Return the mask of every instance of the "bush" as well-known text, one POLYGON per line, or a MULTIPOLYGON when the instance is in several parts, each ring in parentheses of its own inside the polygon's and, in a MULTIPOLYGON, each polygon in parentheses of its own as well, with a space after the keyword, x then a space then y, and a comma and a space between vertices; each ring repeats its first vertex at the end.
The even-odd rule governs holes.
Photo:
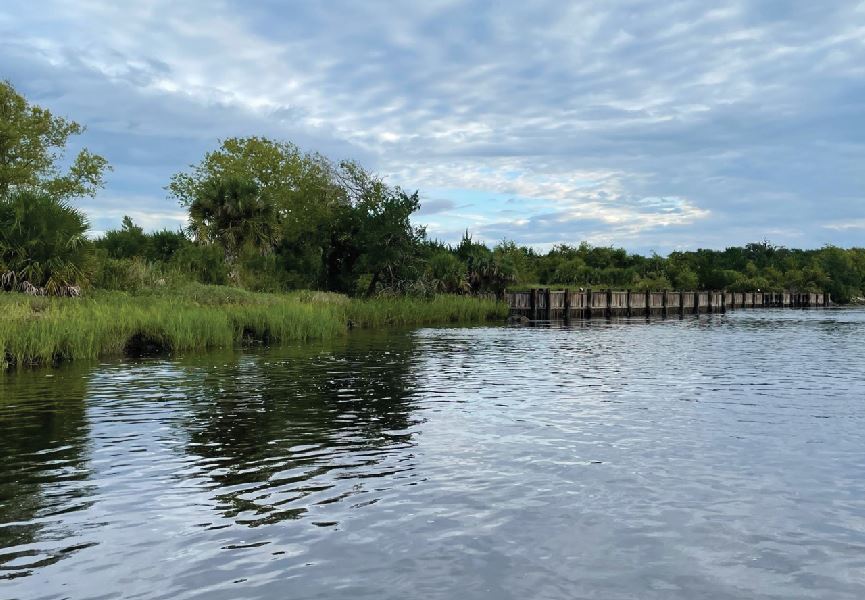
POLYGON ((139 257, 116 259, 106 256, 104 251, 97 251, 97 258, 95 263, 93 283, 95 287, 108 290, 115 290, 135 292, 152 288, 180 284, 183 279, 189 279, 178 270, 162 263, 150 263, 139 257))
POLYGON ((0 199, 0 274, 2 278, 2 287, 6 289, 36 289, 38 293, 65 295, 70 288, 76 288, 87 283, 89 279, 88 267, 92 254, 92 245, 85 235, 88 225, 82 213, 64 202, 47 195, 31 192, 19 192, 0 199))
POLYGON ((191 275, 194 280, 202 283, 218 285, 224 285, 228 283, 229 277, 229 270, 225 260, 224 252, 220 247, 213 245, 195 245, 191 244, 180 249, 174 254, 171 262, 179 271, 191 275))

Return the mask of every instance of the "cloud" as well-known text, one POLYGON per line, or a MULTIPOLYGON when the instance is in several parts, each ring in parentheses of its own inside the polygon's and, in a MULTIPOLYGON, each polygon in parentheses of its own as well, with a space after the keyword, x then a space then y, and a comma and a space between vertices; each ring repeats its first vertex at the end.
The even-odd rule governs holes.
POLYGON ((453 200, 447 199, 430 199, 422 201, 422 202, 417 214, 421 216, 432 215, 451 211, 456 208, 456 204, 453 200))
POLYGON ((0 72, 34 100, 89 125, 85 144, 108 157, 116 168, 102 197, 88 206, 93 221, 106 222, 133 210, 151 215, 147 224, 173 226, 178 209, 162 190, 171 174, 196 161, 222 137, 252 134, 286 138, 336 158, 353 157, 427 199, 417 220, 443 239, 456 240, 468 226, 482 239, 507 237, 540 246, 586 239, 644 250, 729 245, 770 237, 776 243, 807 246, 858 243, 859 229, 837 225, 865 220, 865 10, 852 3, 732 1, 715 10, 696 0, 663 3, 510 3, 491 5, 437 1, 393 6, 387 3, 171 2, 164 0, 132 5, 96 1, 39 4, 13 0, 0 6, 0 72))

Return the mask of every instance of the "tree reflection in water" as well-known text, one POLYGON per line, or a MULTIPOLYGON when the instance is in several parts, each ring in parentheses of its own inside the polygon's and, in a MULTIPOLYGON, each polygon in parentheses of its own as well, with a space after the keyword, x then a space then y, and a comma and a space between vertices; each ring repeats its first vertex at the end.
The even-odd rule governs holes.
POLYGON ((70 366, 49 373, 41 370, 0 374, 0 579, 9 579, 27 575, 34 569, 51 564, 93 543, 73 537, 63 516, 70 511, 82 509, 92 504, 93 485, 89 484, 87 445, 89 429, 85 413, 85 399, 87 392, 87 369, 70 366))
POLYGON ((187 453, 196 457, 196 475, 208 479, 221 517, 251 526, 302 517, 314 505, 321 506, 357 497, 357 502, 375 502, 371 481, 385 476, 399 479, 412 477, 412 429, 419 421, 412 411, 414 343, 411 335, 392 335, 385 346, 376 334, 362 334, 323 344, 306 344, 274 350, 266 354, 248 354, 221 367, 207 367, 206 358, 193 358, 184 365, 201 377, 200 385, 190 386, 189 412, 183 426, 188 436, 187 453))

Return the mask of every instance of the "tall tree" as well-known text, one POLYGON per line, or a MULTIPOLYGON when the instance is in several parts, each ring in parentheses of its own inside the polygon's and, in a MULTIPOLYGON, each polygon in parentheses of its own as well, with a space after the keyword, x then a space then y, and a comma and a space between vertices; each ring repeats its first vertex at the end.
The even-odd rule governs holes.
POLYGON ((237 279, 236 263, 241 254, 246 251, 265 253, 272 251, 278 238, 278 225, 275 205, 262 195, 259 186, 252 181, 231 175, 219 178, 207 180, 189 206, 190 228, 196 240, 206 243, 215 243, 223 248, 232 279, 237 279))
MULTIPOLYGON (((211 203, 213 193, 230 181, 243 181, 255 187, 259 211, 267 206, 274 221, 272 234, 285 269, 289 271, 304 271, 305 285, 312 286, 322 283, 323 258, 330 242, 331 230, 337 208, 346 204, 345 193, 335 181, 333 165, 319 154, 301 152, 294 144, 254 136, 224 140, 217 150, 207 153, 200 163, 193 165, 190 171, 174 174, 168 187, 169 193, 190 211, 195 204, 205 206, 211 203)), ((209 232, 210 237, 216 232, 211 228, 209 232)))
POLYGON ((365 294, 371 295, 380 283, 391 290, 403 290, 407 282, 415 280, 420 276, 419 252, 420 244, 425 237, 425 229, 412 225, 410 217, 420 206, 418 191, 410 194, 398 187, 389 186, 380 178, 366 171, 355 162, 342 162, 337 176, 349 201, 334 232, 339 239, 332 244, 332 253, 342 252, 342 256, 330 255, 330 265, 341 263, 342 272, 357 274, 358 270, 372 275, 365 294))
POLYGON ((48 194, 59 200, 93 194, 103 185, 105 172, 110 169, 106 159, 85 149, 80 150, 67 169, 60 168, 65 156, 66 146, 71 136, 80 135, 85 128, 77 123, 52 114, 49 110, 31 104, 7 82, 0 82, 0 196, 6 196, 15 190, 29 190, 48 194))

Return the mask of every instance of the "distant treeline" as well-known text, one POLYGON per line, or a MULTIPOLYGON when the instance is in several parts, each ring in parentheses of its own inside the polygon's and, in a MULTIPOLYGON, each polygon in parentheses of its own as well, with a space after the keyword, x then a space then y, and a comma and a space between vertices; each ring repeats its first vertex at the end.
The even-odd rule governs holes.
POLYGON ((95 194, 110 167, 104 158, 83 149, 70 162, 62 157, 70 136, 81 134, 83 127, 27 102, 9 83, 0 83, 0 289, 74 296, 87 287, 128 290, 166 286, 194 281, 265 291, 317 289, 365 296, 387 294, 431 295, 439 293, 502 293, 506 288, 532 285, 645 289, 826 290, 840 303, 862 294, 865 283, 865 250, 830 247, 810 251, 784 249, 764 242, 719 251, 701 250, 646 257, 615 248, 561 245, 544 254, 506 240, 492 247, 473 241, 468 231, 459 244, 449 245, 432 240, 410 220, 420 206, 419 195, 390 185, 352 161, 335 162, 287 143, 260 137, 230 138, 188 170, 177 173, 167 184, 168 194, 187 210, 189 225, 182 230, 147 233, 126 216, 120 229, 109 231, 97 239, 88 239, 88 222, 72 203, 76 197, 95 194))
MULTIPOLYGON (((265 257, 253 254, 240 258, 238 285, 265 292, 298 289, 321 289, 359 295, 370 293, 404 293, 422 295, 437 293, 500 293, 505 290, 535 287, 608 288, 643 290, 679 289, 829 291, 836 302, 847 302, 862 295, 865 284, 865 249, 845 249, 829 246, 816 250, 789 249, 762 242, 724 249, 675 252, 666 257, 634 255, 622 249, 593 246, 583 243, 576 246, 560 245, 545 253, 506 240, 491 247, 473 241, 467 233, 457 246, 421 238, 405 252, 399 264, 392 266, 371 291, 371 274, 363 271, 343 280, 344 286, 329 286, 328 263, 309 262, 307 271, 297 267, 294 257, 276 251, 265 257)), ((93 283, 100 287, 123 290, 153 284, 169 275, 191 277, 203 283, 232 284, 224 253, 216 246, 198 244, 181 231, 144 232, 127 218, 122 229, 109 232, 94 242, 101 267, 93 283)))

